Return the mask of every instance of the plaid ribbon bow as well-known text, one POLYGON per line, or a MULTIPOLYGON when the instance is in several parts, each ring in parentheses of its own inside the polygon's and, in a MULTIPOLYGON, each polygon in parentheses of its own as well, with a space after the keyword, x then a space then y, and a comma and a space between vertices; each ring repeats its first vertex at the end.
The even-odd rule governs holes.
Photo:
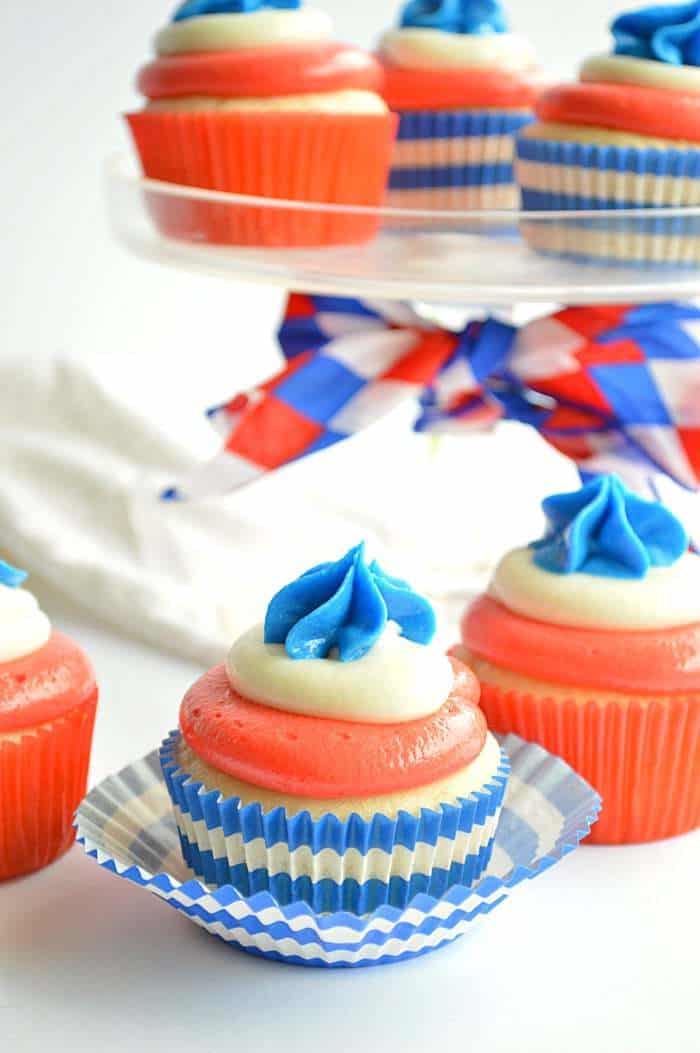
POLYGON ((572 307, 517 328, 492 319, 469 323, 460 334, 428 325, 405 304, 291 294, 278 338, 288 364, 275 377, 207 413, 225 438, 222 453, 162 495, 167 501, 228 493, 277 468, 335 444, 374 423, 407 399, 418 400, 417 430, 430 433, 465 432, 507 418, 534 426, 547 441, 575 461, 583 476, 615 470, 638 490, 653 489, 653 477, 663 474, 689 490, 700 488, 700 309, 686 303, 572 307))

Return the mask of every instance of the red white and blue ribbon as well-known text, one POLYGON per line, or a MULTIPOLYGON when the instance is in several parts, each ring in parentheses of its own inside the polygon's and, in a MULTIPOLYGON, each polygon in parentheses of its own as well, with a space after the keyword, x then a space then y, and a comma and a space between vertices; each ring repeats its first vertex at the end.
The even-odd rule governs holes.
POLYGON ((687 303, 571 307, 518 328, 493 319, 469 323, 462 332, 451 332, 426 323, 405 304, 292 294, 278 337, 287 365, 270 380, 209 411, 209 417, 225 439, 221 453, 161 496, 170 501, 229 493, 276 469, 346 439, 374 423, 408 399, 417 401, 416 430, 428 433, 462 433, 506 419, 529 423, 552 445, 575 461, 583 476, 616 470, 636 490, 648 489, 659 474, 692 491, 700 487, 700 309, 687 303))

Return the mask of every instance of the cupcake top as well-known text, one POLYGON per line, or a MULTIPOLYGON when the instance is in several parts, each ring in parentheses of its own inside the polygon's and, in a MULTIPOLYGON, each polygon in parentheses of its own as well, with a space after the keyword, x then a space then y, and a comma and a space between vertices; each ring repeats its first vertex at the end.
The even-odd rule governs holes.
POLYGON ((399 27, 386 32, 380 42, 379 55, 385 67, 385 97, 392 108, 415 109, 427 106, 440 107, 468 106, 522 108, 532 101, 535 91, 533 75, 536 65, 534 50, 526 37, 510 32, 505 12, 498 0, 409 0, 402 10, 399 27))
POLYGON ((681 523, 662 504, 637 497, 614 474, 595 478, 576 492, 549 497, 543 505, 549 526, 542 539, 507 554, 496 568, 488 592, 469 606, 462 623, 463 640, 471 654, 536 679, 612 690, 662 694, 700 689, 700 556, 688 551, 688 537, 681 523))
POLYGON ((0 663, 9 662, 33 653, 45 645, 51 633, 50 623, 32 594, 21 587, 27 577, 26 572, 17 569, 0 560, 0 663))
POLYGON ((353 112, 385 112, 377 91, 381 83, 381 70, 376 60, 360 49, 332 41, 332 22, 327 14, 314 8, 302 7, 299 0, 188 0, 176 10, 170 23, 157 33, 155 40, 156 59, 140 71, 137 88, 150 100, 149 109, 207 109, 265 107, 266 100, 270 108, 319 109, 353 112))
POLYGON ((496 569, 489 592, 508 608, 528 617, 556 624, 599 628, 643 630, 672 627, 700 621, 700 558, 688 550, 688 536, 682 525, 664 505, 637 497, 616 475, 602 475, 585 484, 580 490, 547 498, 542 504, 549 526, 544 538, 506 554, 496 569))
POLYGON ((89 662, 80 649, 68 638, 52 631, 50 623, 32 594, 21 587, 27 575, 0 560, 0 735, 23 731, 55 719, 87 699, 95 689, 94 673, 89 662))
POLYGON ((264 624, 256 626, 234 643, 225 666, 213 670, 191 688, 182 703, 180 722, 184 740, 204 760, 221 771, 264 788, 315 797, 365 796, 424 785, 454 773, 479 755, 486 740, 486 723, 478 707, 479 688, 471 672, 448 658, 432 642, 436 621, 431 605, 405 582, 386 574, 376 562, 367 563, 363 545, 358 545, 336 562, 319 564, 285 587, 270 602, 264 624))
POLYGON ((537 113, 542 120, 551 123, 590 125, 638 136, 695 142, 700 141, 700 0, 686 4, 646 7, 619 16, 612 22, 613 52, 588 58, 581 68, 580 83, 551 89, 540 100, 537 113), (672 104, 668 92, 674 92, 672 104))

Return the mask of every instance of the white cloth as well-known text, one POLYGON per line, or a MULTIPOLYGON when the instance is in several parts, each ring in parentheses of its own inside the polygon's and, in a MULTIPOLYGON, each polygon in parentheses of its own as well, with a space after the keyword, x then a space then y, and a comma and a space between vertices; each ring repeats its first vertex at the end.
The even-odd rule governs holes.
MULTIPOLYGON (((186 657, 205 663, 220 660, 236 634, 260 617, 260 603, 284 582, 286 572, 318 560, 319 530, 312 530, 308 515, 300 515, 288 480, 277 478, 272 511, 269 480, 238 498, 180 506, 158 501, 158 489, 192 467, 202 443, 186 441, 177 442, 152 420, 131 408, 128 391, 116 391, 104 368, 66 360, 19 362, 11 358, 0 361, 0 455, 3 465, 0 489, 0 551, 29 571, 34 581, 42 579, 111 625, 186 657)), ((357 534, 337 520, 332 531, 350 547, 357 534)), ((154 417, 159 416, 159 401, 154 400, 154 417)), ((212 434, 209 454, 218 442, 212 434)), ((325 511, 326 530, 332 516, 325 511)))
POLYGON ((159 502, 157 492, 217 449, 218 442, 185 390, 164 391, 163 363, 54 360, 8 358, 0 359, 0 553, 30 572, 29 586, 43 580, 100 619, 151 644, 205 664, 220 660, 236 636, 262 617, 266 601, 283 583, 315 563, 336 557, 363 537, 391 573, 404 575, 444 604, 443 613, 457 614, 466 588, 477 586, 506 546, 537 534, 539 517, 532 476, 521 480, 513 469, 513 452, 531 444, 533 458, 543 457, 538 490, 575 478, 570 466, 552 455, 549 467, 541 440, 521 428, 515 437, 502 432, 448 441, 436 459, 428 440, 410 433, 412 407, 395 420, 277 473, 225 499, 179 504, 159 502))

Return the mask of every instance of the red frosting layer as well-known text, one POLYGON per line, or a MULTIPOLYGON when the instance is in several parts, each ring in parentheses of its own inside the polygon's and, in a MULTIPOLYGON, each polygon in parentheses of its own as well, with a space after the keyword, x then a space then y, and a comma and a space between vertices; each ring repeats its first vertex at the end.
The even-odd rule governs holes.
POLYGON ((543 93, 536 106, 536 113, 540 120, 548 122, 598 126, 603 128, 671 139, 700 140, 700 95, 639 85, 604 83, 573 83, 553 88, 543 93))
POLYGON ((487 69, 409 69, 387 64, 384 68, 384 85, 382 94, 388 106, 395 110, 426 110, 467 107, 474 108, 527 109, 533 105, 539 92, 535 82, 522 75, 487 69))
POLYGON ((184 697, 180 713, 180 726, 185 740, 198 756, 213 767, 236 778, 273 791, 317 798, 365 797, 424 786, 448 776, 471 763, 482 751, 487 733, 486 721, 478 705, 479 685, 471 671, 461 663, 451 659, 455 677, 452 691, 443 706, 429 717, 401 724, 369 724, 318 718, 283 711, 248 700, 232 689, 224 665, 214 668, 197 681, 184 697))
POLYGON ((358 48, 338 43, 330 42, 305 45, 282 45, 228 52, 201 52, 161 57, 147 65, 140 72, 137 82, 138 90, 149 99, 163 99, 194 95, 200 95, 225 98, 252 97, 258 98, 346 90, 380 91, 382 81, 382 68, 374 57, 358 48))
POLYGON ((27 729, 60 717, 76 706, 86 701, 96 690, 95 678, 91 664, 80 648, 69 638, 55 631, 44 646, 31 654, 13 661, 0 664, 0 733, 9 733, 27 729))
POLYGON ((700 623, 672 629, 643 631, 582 629, 540 622, 518 615, 487 595, 483 595, 470 605, 462 619, 462 640, 471 653, 503 668, 550 683, 645 693, 693 692, 700 690, 700 623))

